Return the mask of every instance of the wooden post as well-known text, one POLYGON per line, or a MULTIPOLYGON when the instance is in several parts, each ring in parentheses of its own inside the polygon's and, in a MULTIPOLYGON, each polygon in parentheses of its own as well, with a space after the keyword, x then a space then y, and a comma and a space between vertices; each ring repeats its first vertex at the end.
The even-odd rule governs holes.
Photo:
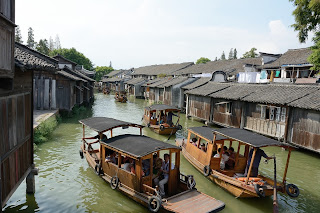
POLYGON ((245 183, 246 184, 248 184, 249 179, 252 168, 252 167, 254 160, 257 149, 258 148, 254 148, 253 155, 252 155, 250 164, 247 176, 245 183))
MULTIPOLYGON (((85 138, 85 126, 86 125, 82 124, 83 130, 83 138, 85 138)), ((85 151, 86 146, 85 148, 85 143, 84 139, 82 139, 83 143, 83 148, 85 151)))
POLYGON ((121 168, 122 156, 119 152, 118 155, 118 168, 121 168))
POLYGON ((137 162, 136 160, 135 170, 137 178, 138 185, 139 187, 138 191, 141 192, 142 190, 142 183, 141 185, 142 181, 142 177, 141 172, 142 174, 141 161, 143 160, 139 159, 138 160, 137 162))
POLYGON ((142 135, 142 128, 140 126, 140 135, 142 135))
POLYGON ((241 148, 241 144, 239 141, 238 146, 235 162, 235 167, 236 167, 238 163, 240 148, 241 148))
POLYGON ((113 136, 113 130, 111 128, 110 132, 111 134, 111 139, 113 136))
POLYGON ((285 185, 287 172, 289 164, 290 157, 291 155, 291 151, 292 151, 290 147, 289 148, 289 152, 288 153, 287 160, 284 173, 283 180, 283 185, 285 185))

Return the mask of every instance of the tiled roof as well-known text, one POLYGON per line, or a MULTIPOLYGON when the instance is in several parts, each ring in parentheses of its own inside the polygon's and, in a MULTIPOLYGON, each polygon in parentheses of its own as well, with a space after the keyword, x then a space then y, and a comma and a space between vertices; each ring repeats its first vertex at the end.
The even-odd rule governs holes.
POLYGON ((196 64, 175 72, 175 75, 191 74, 212 73, 216 71, 223 71, 227 73, 227 74, 231 74, 233 75, 238 73, 244 71, 244 70, 243 66, 247 64, 254 65, 261 65, 262 61, 260 57, 258 58, 251 58, 239 59, 225 60, 211 61, 204 64, 196 64))
POLYGON ((143 86, 148 86, 152 84, 161 80, 161 78, 156 78, 152 80, 149 80, 142 85, 143 86))
POLYGON ((26 46, 19 43, 15 43, 15 47, 14 56, 17 63, 27 69, 40 70, 57 71, 58 61, 30 48, 26 46))
POLYGON ((65 66, 63 70, 69 73, 70 74, 75 75, 80 78, 85 79, 87 81, 93 82, 96 80, 89 78, 91 77, 88 77, 80 72, 75 70, 70 69, 69 67, 65 66))
POLYGON ((162 85, 169 82, 170 81, 174 79, 170 77, 171 78, 165 77, 167 78, 160 78, 160 81, 158 81, 154 83, 149 85, 150 88, 160 87, 164 87, 162 85))
POLYGON ((196 88, 205 84, 210 81, 210 78, 198 78, 198 79, 190 84, 187 85, 182 87, 182 89, 186 89, 187 90, 196 88))
POLYGON ((224 89, 220 91, 214 93, 209 96, 215 98, 220 98, 234 100, 238 100, 243 98, 253 93, 259 89, 259 88, 264 86, 265 85, 249 84, 244 84, 234 83, 230 83, 230 87, 224 89))
POLYGON ((307 59, 312 52, 310 48, 303 48, 299 49, 290 49, 279 58, 271 63, 265 64, 259 68, 278 68, 282 66, 283 65, 295 65, 306 64, 310 64, 307 60, 307 59))
POLYGON ((58 74, 63 76, 72 80, 79 81, 87 82, 87 81, 83 79, 69 73, 61 70, 61 71, 56 72, 58 73, 58 74))
POLYGON ((140 84, 146 81, 145 79, 141 78, 133 78, 129 80, 124 83, 134 85, 136 84, 140 84))
POLYGON ((189 79, 186 77, 176 77, 178 78, 173 78, 172 80, 167 82, 160 86, 161 87, 169 87, 174 85, 179 84, 189 79))
POLYGON ((160 74, 173 75, 173 73, 184 68, 189 66, 193 64, 193 62, 184 62, 186 63, 174 64, 155 65, 153 65, 142 67, 136 68, 134 69, 134 73, 131 74, 133 75, 158 75, 160 74))
POLYGON ((123 70, 116 70, 112 71, 106 75, 105 76, 109 77, 113 77, 123 72, 123 70))
POLYGON ((320 87, 319 90, 317 90, 306 96, 292 102, 288 104, 288 106, 300 108, 307 109, 311 109, 315 110, 320 111, 320 87))
POLYGON ((103 77, 102 82, 118 82, 123 81, 123 79, 114 77, 115 78, 104 78, 103 77))
POLYGON ((258 87, 254 87, 254 92, 247 96, 242 99, 243 101, 254 102, 269 104, 278 104, 285 105, 298 99, 307 96, 307 95, 316 91, 319 89, 319 86, 312 85, 308 85, 278 84, 280 85, 274 84, 268 84, 266 85, 261 85, 258 87))
POLYGON ((197 88, 191 90, 187 90, 185 93, 194 95, 207 96, 215 92, 219 91, 228 87, 232 85, 229 83, 221 83, 213 82, 209 81, 206 85, 205 83, 204 85, 197 88))

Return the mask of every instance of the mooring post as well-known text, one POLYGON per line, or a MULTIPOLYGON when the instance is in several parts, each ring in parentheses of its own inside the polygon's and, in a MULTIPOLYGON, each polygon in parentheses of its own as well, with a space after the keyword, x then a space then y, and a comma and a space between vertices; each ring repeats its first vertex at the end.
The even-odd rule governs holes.
POLYGON ((33 176, 38 175, 38 173, 39 169, 35 167, 34 163, 32 166, 32 168, 30 172, 26 178, 26 193, 30 194, 34 194, 35 192, 35 177, 33 176))

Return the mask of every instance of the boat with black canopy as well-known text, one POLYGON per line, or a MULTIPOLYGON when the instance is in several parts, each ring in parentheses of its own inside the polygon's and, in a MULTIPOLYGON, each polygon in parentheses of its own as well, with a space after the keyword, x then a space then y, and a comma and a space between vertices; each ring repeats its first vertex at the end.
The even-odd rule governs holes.
POLYGON ((147 206, 150 211, 155 212, 162 210, 169 212, 217 212, 223 209, 225 205, 224 203, 198 191, 195 187, 196 183, 191 175, 186 176, 180 173, 180 154, 181 148, 167 143, 162 142, 146 136, 142 136, 142 129, 144 126, 137 124, 104 117, 94 117, 78 121, 83 125, 83 135, 80 156, 86 158, 89 164, 99 176, 109 183, 112 189, 117 189, 142 205, 147 206), (159 187, 155 187, 154 178, 159 178, 159 161, 161 166, 168 165, 168 181, 164 186, 165 196, 160 196, 159 187), (134 127, 140 129, 139 134, 125 134, 114 136, 114 128, 120 128, 125 129, 130 127, 134 127), (98 137, 86 137, 85 132, 85 127, 88 127, 98 133, 98 137), (164 154, 167 156, 164 165, 160 157, 164 154), (105 132, 110 132, 111 137, 107 139, 105 132), (94 144, 100 145, 94 148, 94 144))
MULTIPOLYGON (((197 169, 214 182, 228 191, 237 197, 263 197, 273 195, 274 180, 258 173, 258 169, 253 165, 255 161, 260 164, 261 154, 265 153, 260 148, 272 146, 282 147, 288 150, 288 154, 283 176, 282 182, 277 182, 277 191, 287 194, 292 197, 296 197, 300 194, 297 186, 293 184, 287 184, 286 179, 291 152, 294 148, 288 144, 282 143, 278 141, 249 131, 243 129, 231 128, 214 129, 207 127, 193 127, 188 129, 188 139, 176 139, 176 144, 182 148, 182 152, 185 158, 197 169), (257 155, 257 160, 251 161, 257 155)), ((272 158, 267 156, 269 160, 272 158)))
POLYGON ((182 128, 183 127, 179 124, 180 116, 180 112, 181 110, 175 107, 163 104, 156 104, 151 106, 145 107, 144 112, 143 118, 142 119, 145 125, 146 125, 156 133, 162 135, 170 135, 175 134, 177 130, 181 130, 182 128), (175 122, 173 121, 173 117, 177 117, 177 121, 175 122))

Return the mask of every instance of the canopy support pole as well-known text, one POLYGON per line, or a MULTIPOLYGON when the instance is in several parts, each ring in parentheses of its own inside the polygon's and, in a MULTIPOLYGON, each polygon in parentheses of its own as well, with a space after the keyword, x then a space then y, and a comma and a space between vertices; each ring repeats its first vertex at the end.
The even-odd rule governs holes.
POLYGON ((256 155, 257 148, 254 148, 253 155, 252 154, 250 165, 247 176, 245 183, 246 184, 248 184, 249 179, 253 164, 255 157, 255 153, 256 155))
POLYGON ((283 185, 285 185, 286 181, 286 177, 289 164, 289 162, 291 154, 291 149, 289 146, 289 152, 288 153, 287 160, 284 173, 283 180, 283 185))

